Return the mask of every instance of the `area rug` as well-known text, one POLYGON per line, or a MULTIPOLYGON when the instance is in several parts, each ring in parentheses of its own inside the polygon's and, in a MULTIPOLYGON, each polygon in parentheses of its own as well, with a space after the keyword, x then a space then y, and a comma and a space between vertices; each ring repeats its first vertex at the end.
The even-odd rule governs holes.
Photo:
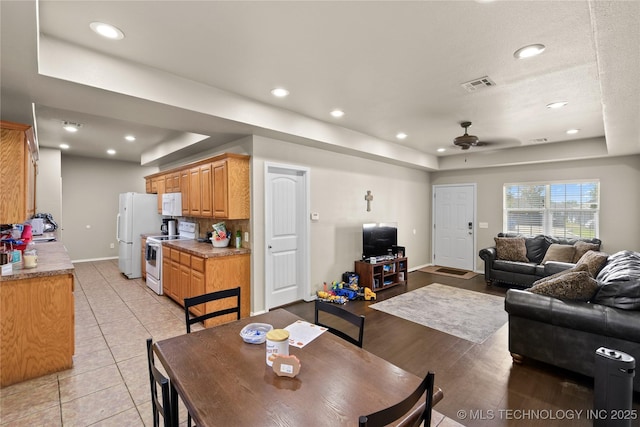
POLYGON ((471 271, 439 266, 429 266, 418 270, 427 273, 437 274, 449 277, 454 277, 462 279, 471 279, 479 274, 471 271))
POLYGON ((483 342, 508 321, 507 314, 504 309, 504 298, 436 283, 423 287, 371 305, 369 307, 443 332, 479 344, 483 342))

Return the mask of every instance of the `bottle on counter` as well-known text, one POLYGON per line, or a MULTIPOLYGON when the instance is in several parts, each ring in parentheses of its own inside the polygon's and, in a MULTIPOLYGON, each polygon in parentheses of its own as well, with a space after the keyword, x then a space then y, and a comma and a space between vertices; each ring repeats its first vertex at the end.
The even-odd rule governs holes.
POLYGON ((237 230, 235 240, 235 247, 236 249, 240 249, 241 247, 241 230, 237 230))

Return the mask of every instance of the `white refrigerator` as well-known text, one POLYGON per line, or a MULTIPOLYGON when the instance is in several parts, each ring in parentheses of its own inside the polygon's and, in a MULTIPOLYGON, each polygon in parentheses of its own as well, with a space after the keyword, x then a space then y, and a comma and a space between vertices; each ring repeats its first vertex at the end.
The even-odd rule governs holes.
POLYGON ((119 270, 130 279, 141 277, 141 234, 160 234, 161 216, 158 212, 157 195, 128 192, 119 195, 119 211, 117 215, 117 238, 119 246, 119 270))

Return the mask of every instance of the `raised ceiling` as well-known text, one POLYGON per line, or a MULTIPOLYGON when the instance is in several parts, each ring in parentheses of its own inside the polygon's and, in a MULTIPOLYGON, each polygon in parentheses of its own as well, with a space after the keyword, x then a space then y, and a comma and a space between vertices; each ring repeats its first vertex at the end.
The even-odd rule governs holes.
POLYGON ((477 160, 478 166, 640 153, 640 29, 639 2, 537 1, 508 1, 346 2, 324 1, 276 2, 179 2, 44 1, 40 2, 2 2, 2 119, 24 122, 33 102, 40 146, 56 147, 65 140, 70 146, 69 153, 106 158, 105 148, 114 148, 118 159, 153 164, 168 162, 185 147, 221 144, 251 133, 308 144, 432 170, 456 168, 461 157, 477 160), (463 132, 459 122, 473 121, 469 132, 493 144, 469 149, 463 155, 451 142, 463 132), (126 34, 124 40, 112 41, 100 38, 88 28, 92 20, 114 24, 126 34), (522 60, 514 59, 514 50, 536 42, 547 46, 541 56, 522 60), (487 75, 496 85, 468 93, 461 84, 487 75), (62 120, 83 122, 82 131, 70 137, 59 129, 62 120), (291 94, 282 99, 271 96, 273 87, 285 87, 291 94), (558 110, 547 109, 547 103, 567 100, 567 106, 558 110), (345 116, 336 120, 328 114, 334 107, 344 110, 345 116), (125 133, 136 133, 138 141, 128 144, 122 139, 125 133), (409 135, 405 140, 395 139, 398 131, 409 135), (568 135, 566 129, 580 129, 578 134, 568 135))

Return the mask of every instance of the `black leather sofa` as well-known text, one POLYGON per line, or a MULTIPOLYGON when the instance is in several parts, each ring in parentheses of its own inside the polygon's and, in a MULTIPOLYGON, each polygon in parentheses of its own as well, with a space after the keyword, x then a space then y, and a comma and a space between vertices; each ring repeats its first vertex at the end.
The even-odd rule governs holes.
POLYGON ((508 238, 521 237, 525 239, 527 261, 512 261, 498 259, 496 246, 485 248, 479 251, 479 256, 484 262, 484 273, 487 286, 498 282, 524 288, 530 287, 536 280, 574 267, 576 263, 571 263, 556 261, 547 261, 543 266, 542 262, 551 244, 573 245, 577 242, 582 242, 596 244, 599 248, 602 240, 596 239, 564 239, 547 235, 525 236, 514 233, 499 233, 497 238, 508 238))
MULTIPOLYGON (((598 289, 594 297, 588 302, 569 300, 563 300, 518 289, 509 289, 506 294, 505 308, 509 316, 509 348, 515 363, 520 363, 526 357, 551 364, 578 373, 594 377, 595 351, 602 346, 627 353, 636 359, 636 368, 640 362, 640 252, 622 251, 610 256, 605 266, 596 277, 598 289)), ((635 374, 633 387, 636 392, 640 392, 640 375, 635 374)))

